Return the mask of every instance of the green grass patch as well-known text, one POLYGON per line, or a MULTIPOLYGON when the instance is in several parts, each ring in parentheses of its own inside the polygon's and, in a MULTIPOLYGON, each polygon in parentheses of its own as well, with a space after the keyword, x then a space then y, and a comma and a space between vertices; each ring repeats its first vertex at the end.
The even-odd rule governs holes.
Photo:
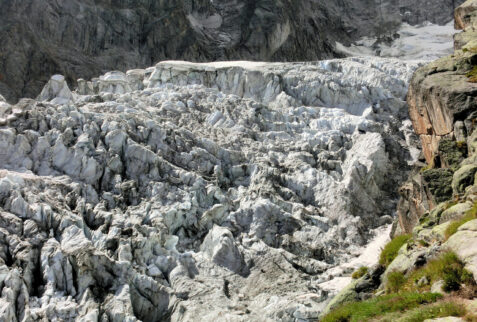
POLYGON ((442 295, 433 293, 405 293, 401 294, 393 294, 381 296, 362 302, 353 302, 347 303, 340 307, 332 311, 322 318, 321 322, 358 322, 365 321, 390 313, 397 312, 401 313, 418 307, 424 304, 430 304, 435 302, 442 298, 442 295))
POLYGON ((464 265, 454 252, 446 252, 436 259, 428 262, 425 266, 411 273, 407 279, 397 291, 424 291, 429 290, 431 285, 435 282, 442 280, 445 282, 443 287, 446 292, 455 291, 460 289, 461 285, 467 283, 473 283, 473 279, 471 273, 464 269, 464 265), (425 285, 418 285, 418 281, 424 277, 430 282, 425 285))
POLYGON ((457 232, 459 227, 472 220, 477 219, 477 203, 474 203, 472 208, 467 211, 463 218, 456 220, 452 221, 446 229, 445 233, 445 237, 446 241, 448 239, 457 232))
POLYGON ((380 255, 380 259, 379 261, 381 265, 387 266, 397 257, 399 249, 406 243, 410 240, 411 236, 412 235, 401 235, 396 237, 387 244, 382 251, 380 255))
POLYGON ((358 279, 365 275, 368 271, 368 267, 363 266, 359 268, 354 272, 352 274, 352 278, 354 279, 358 279))
POLYGON ((456 317, 464 317, 467 313, 465 307, 462 305, 454 302, 442 301, 434 304, 425 305, 409 310, 403 313, 394 313, 388 314, 378 319, 378 321, 385 322, 421 322, 428 319, 432 319, 451 316, 456 317))

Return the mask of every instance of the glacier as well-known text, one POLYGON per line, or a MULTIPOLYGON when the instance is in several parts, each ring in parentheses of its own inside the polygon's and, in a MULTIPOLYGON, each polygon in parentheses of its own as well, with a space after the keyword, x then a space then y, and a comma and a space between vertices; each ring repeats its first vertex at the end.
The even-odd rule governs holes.
POLYGON ((211 63, 164 61, 152 67, 124 72, 113 71, 92 80, 78 80, 78 87, 71 92, 63 76, 54 75, 36 100, 23 99, 13 106, 0 97, 0 319, 11 321, 140 321, 306 321, 317 319, 327 303, 356 267, 373 262, 389 231, 397 203, 397 187, 407 178, 408 170, 419 154, 419 143, 408 118, 405 99, 411 74, 426 61, 365 56, 304 63, 221 62, 211 63))
POLYGON ((394 35, 389 35, 387 39, 379 39, 375 37, 364 37, 347 47, 339 42, 335 43, 338 51, 348 56, 369 56, 392 57, 407 60, 435 60, 441 57, 452 54, 454 50, 453 41, 453 37, 456 32, 454 28, 454 20, 444 25, 438 25, 427 22, 413 26, 406 23, 403 23, 394 35))

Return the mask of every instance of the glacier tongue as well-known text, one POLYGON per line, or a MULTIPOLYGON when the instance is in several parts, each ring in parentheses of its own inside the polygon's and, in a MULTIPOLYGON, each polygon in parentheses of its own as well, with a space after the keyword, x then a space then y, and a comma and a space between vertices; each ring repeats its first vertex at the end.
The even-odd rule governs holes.
POLYGON ((372 229, 388 224, 395 208, 396 188, 405 177, 410 155, 409 144, 416 144, 407 117, 405 98, 409 79, 420 63, 378 58, 353 58, 307 63, 261 63, 239 62, 200 64, 181 62, 163 62, 150 69, 108 73, 92 81, 78 80, 78 88, 71 93, 61 77, 55 76, 37 100, 25 99, 13 106, 0 102, 0 287, 0 316, 7 320, 39 319, 62 320, 156 321, 160 320, 297 321, 317 318, 329 294, 318 285, 353 268, 335 269, 355 257, 372 235, 372 229))

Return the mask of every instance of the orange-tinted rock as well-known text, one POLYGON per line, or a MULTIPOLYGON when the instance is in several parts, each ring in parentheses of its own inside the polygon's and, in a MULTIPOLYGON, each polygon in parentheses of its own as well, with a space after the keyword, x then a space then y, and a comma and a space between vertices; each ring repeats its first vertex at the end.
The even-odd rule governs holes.
POLYGON ((477 20, 475 19, 477 16, 477 0, 469 0, 460 6, 455 10, 455 28, 459 30, 464 30, 470 27, 475 27, 477 24, 477 20))
MULTIPOLYGON (((409 115, 412 121, 416 134, 420 135, 423 151, 427 162, 431 163, 437 150, 439 140, 445 136, 453 136, 454 122, 473 119, 477 113, 477 83, 470 83, 466 74, 477 62, 477 55, 471 53, 461 54, 454 56, 445 57, 417 70, 411 82, 408 94, 409 115)), ((470 128, 466 130, 470 133, 474 129, 470 128)), ((472 122, 466 122, 472 127, 472 122)))

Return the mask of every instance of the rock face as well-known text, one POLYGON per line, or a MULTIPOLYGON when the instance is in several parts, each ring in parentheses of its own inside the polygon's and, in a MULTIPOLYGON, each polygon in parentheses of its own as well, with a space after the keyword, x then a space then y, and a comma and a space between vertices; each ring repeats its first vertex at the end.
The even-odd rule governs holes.
POLYGON ((470 51, 457 52, 453 57, 443 58, 418 70, 411 81, 408 98, 410 116, 416 133, 420 135, 424 154, 428 163, 434 162, 439 142, 444 137, 451 137, 462 132, 471 133, 475 126, 474 120, 477 114, 477 84, 469 81, 468 74, 477 63, 477 53, 470 51))
POLYGON ((339 41, 346 45, 362 36, 376 36, 385 40, 396 31, 401 22, 416 24, 426 21, 443 24, 449 21, 453 10, 462 0, 448 0, 421 1, 417 7, 412 0, 391 1, 363 0, 328 1, 242 0, 213 1, 205 0, 177 0, 173 2, 149 0, 130 1, 82 0, 57 1, 51 0, 13 0, 0 2, 0 93, 11 102, 21 97, 36 97, 51 75, 58 73, 65 76, 71 86, 77 78, 90 78, 110 70, 121 70, 149 66, 163 59, 182 59, 196 61, 239 59, 270 61, 302 61, 336 57, 335 42, 339 41))
POLYGON ((389 222, 396 202, 395 187, 405 178, 411 157, 408 144, 413 143, 404 100, 408 81, 419 64, 391 59, 357 58, 306 63, 228 63, 198 64, 166 61, 148 69, 108 73, 92 81, 79 80, 77 90, 71 93, 62 77, 53 77, 37 100, 24 99, 14 106, 0 101, 0 319, 10 321, 29 320, 176 321, 219 320, 240 321, 315 320, 326 305, 327 293, 318 286, 329 279, 333 268, 352 259, 370 236, 370 229, 389 222))
POLYGON ((433 163, 438 149, 439 142, 443 137, 455 138, 459 141, 465 140, 466 136, 474 131, 477 114, 477 84, 472 78, 472 72, 477 63, 477 41, 474 34, 473 22, 477 20, 473 15, 476 11, 477 5, 476 1, 468 1, 456 10, 455 15, 456 27, 465 31, 456 37, 456 50, 454 55, 443 58, 419 69, 414 75, 410 85, 408 99, 410 116, 416 133, 420 135, 424 154, 428 163, 433 163))
POLYGON ((421 217, 436 207, 439 203, 464 194, 464 189, 474 182, 475 164, 475 146, 477 111, 477 42, 474 27, 476 19, 477 5, 475 1, 469 0, 457 9, 455 13, 456 27, 464 31, 455 36, 455 53, 418 69, 411 80, 408 96, 409 113, 416 133, 420 136, 424 157, 428 165, 413 176, 401 189, 401 198, 398 209, 399 223, 399 231, 411 232, 421 217))

